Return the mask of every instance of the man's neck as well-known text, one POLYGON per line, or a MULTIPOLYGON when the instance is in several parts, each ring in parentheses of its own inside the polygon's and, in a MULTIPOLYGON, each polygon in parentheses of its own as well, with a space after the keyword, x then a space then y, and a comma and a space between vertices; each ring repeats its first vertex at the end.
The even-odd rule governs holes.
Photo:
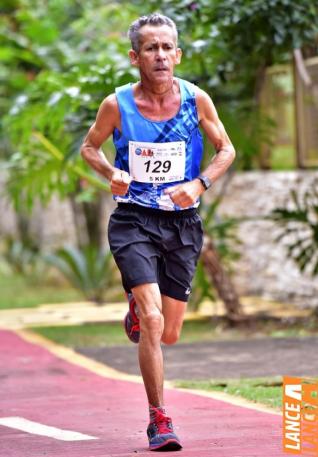
POLYGON ((146 80, 142 79, 141 80, 137 87, 137 92, 144 97, 150 100, 159 101, 165 98, 174 94, 178 93, 178 85, 173 76, 171 79, 161 84, 154 84, 146 80))

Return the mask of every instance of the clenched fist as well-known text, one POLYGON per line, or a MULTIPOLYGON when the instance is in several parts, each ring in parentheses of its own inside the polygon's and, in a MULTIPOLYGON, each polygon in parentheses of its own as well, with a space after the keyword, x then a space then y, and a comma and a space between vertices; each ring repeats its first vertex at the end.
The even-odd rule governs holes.
POLYGON ((112 178, 110 183, 112 194, 115 195, 122 196, 126 194, 128 190, 130 184, 132 180, 131 176, 125 171, 121 170, 120 170, 116 168, 112 174, 112 178))
POLYGON ((173 186, 165 189, 164 193, 169 195, 174 204, 178 205, 182 208, 186 208, 193 205, 196 201, 199 196, 205 191, 201 183, 198 179, 196 179, 191 181, 173 186))

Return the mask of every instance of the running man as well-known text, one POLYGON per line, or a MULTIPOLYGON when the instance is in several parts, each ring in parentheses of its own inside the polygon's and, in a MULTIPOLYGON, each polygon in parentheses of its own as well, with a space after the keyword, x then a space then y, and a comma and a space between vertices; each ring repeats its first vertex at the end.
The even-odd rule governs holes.
POLYGON ((178 46, 176 25, 170 18, 157 13, 146 16, 142 16, 130 25, 129 34, 132 48, 129 52, 131 64, 139 69, 140 81, 119 87, 101 103, 97 116, 84 141, 81 150, 82 155, 91 167, 110 181, 111 190, 118 205, 110 218, 108 232, 110 247, 121 273, 123 285, 129 301, 129 309, 125 321, 125 327, 128 337, 138 344, 139 363, 149 404, 150 422, 147 429, 150 450, 178 450, 182 447, 179 439, 174 432, 171 419, 166 413, 163 396, 163 360, 161 343, 174 344, 179 338, 195 269, 202 245, 203 235, 201 218, 197 212, 200 197, 229 167, 235 158, 235 151, 218 116, 212 101, 207 93, 190 83, 174 76, 174 66, 180 63, 182 51, 178 46), (216 153, 206 169, 200 172, 203 145, 200 127, 204 131, 209 141, 214 145, 216 153), (101 149, 102 144, 112 134, 116 152, 114 167, 107 159, 101 149))

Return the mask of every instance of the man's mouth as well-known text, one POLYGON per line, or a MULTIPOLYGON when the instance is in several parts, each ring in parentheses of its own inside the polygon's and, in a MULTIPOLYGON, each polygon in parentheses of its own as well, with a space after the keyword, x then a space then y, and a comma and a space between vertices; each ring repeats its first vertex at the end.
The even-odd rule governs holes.
POLYGON ((158 72, 163 71, 163 72, 168 71, 168 68, 164 67, 157 67, 153 69, 155 70, 154 71, 158 72))

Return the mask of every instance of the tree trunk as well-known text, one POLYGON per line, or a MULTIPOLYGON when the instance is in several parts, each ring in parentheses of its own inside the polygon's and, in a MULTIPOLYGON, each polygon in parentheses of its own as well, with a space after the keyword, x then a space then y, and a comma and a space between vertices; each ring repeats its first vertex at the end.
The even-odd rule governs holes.
POLYGON ((102 197, 101 193, 97 193, 93 201, 87 202, 82 202, 83 211, 85 215, 87 230, 88 235, 90 244, 95 246, 100 249, 103 245, 104 234, 101 227, 102 209, 102 197))
MULTIPOLYGON (((266 92, 266 74, 267 66, 265 62, 256 70, 256 76, 254 90, 255 109, 257 110, 257 114, 262 113, 262 108, 264 104, 264 98, 265 100, 265 104, 267 103, 268 95, 266 92)), ((258 159, 260 167, 264 170, 271 169, 271 146, 262 142, 260 146, 261 146, 260 154, 258 159)), ((262 122, 260 119, 258 122, 262 122)))
POLYGON ((83 208, 82 203, 76 201, 76 193, 69 194, 69 198, 73 214, 73 219, 74 223, 77 242, 77 247, 81 248, 89 244, 89 237, 87 227, 85 214, 83 208))
POLYGON ((205 235, 205 238, 201 256, 202 262, 216 289, 219 296, 223 301, 226 309, 226 315, 229 320, 233 321, 237 321, 242 319, 244 313, 240 301, 230 277, 224 269, 222 265, 212 240, 209 236, 205 235))

